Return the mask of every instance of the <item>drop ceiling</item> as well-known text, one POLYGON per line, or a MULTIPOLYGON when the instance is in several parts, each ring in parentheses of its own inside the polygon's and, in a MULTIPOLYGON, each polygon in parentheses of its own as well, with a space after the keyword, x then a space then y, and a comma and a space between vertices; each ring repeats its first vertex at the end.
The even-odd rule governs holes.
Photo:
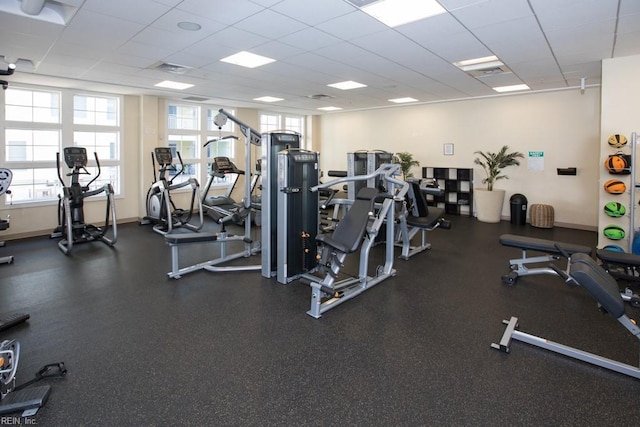
POLYGON ((600 84, 602 59, 640 54, 640 0, 439 0, 446 13, 391 29, 345 0, 75 0, 45 1, 42 13, 57 13, 67 24, 46 22, 43 17, 19 14, 20 0, 4 0, 0 6, 0 56, 19 58, 15 73, 5 78, 12 84, 26 83, 121 93, 162 95, 175 99, 194 99, 218 105, 320 114, 319 108, 333 106, 349 111, 396 105, 388 99, 411 97, 423 103, 496 95, 492 87, 525 83, 533 91, 579 87, 584 77, 586 85, 600 84), (504 72, 467 73, 454 66, 453 62, 495 55, 504 63, 504 72), (271 64, 251 69, 219 61, 241 50, 275 59, 271 64), (194 85, 185 91, 162 90, 153 86, 166 79, 194 85), (326 85, 347 80, 363 83, 366 87, 343 91, 326 85), (198 23, 199 31, 186 31, 177 26, 181 22, 198 23), (265 96, 283 99, 273 104, 253 100, 265 96))

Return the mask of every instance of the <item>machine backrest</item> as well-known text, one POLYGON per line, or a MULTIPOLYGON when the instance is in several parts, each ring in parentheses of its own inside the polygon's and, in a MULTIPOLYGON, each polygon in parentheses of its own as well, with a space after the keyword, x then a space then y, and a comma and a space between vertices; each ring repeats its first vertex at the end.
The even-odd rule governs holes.
POLYGON ((6 193, 11 183, 12 179, 12 172, 10 169, 4 168, 0 168, 0 196, 6 193))
POLYGON ((625 309, 624 302, 619 292, 619 288, 614 278, 610 275, 589 256, 583 253, 576 253, 571 257, 570 268, 570 276, 582 287, 610 314, 616 319, 625 314, 625 309))
POLYGON ((412 181, 410 183, 414 198, 415 207, 417 212, 416 216, 421 217, 427 217, 429 209, 427 203, 426 199, 420 188, 419 182, 412 181))
POLYGON ((380 195, 376 189, 368 187, 360 189, 353 204, 349 209, 346 215, 339 221, 337 226, 332 235, 332 239, 345 247, 347 253, 355 252, 359 247, 367 227, 369 216, 373 211, 376 198, 380 195))

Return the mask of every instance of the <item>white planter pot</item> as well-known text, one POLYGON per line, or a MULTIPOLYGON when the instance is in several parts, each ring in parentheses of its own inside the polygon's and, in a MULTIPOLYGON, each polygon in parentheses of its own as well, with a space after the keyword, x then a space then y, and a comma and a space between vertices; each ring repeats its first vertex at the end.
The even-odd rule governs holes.
POLYGON ((489 191, 485 189, 476 189, 474 191, 474 198, 476 205, 476 209, 477 219, 482 222, 492 223, 496 223, 500 222, 505 194, 505 190, 497 190, 489 191))

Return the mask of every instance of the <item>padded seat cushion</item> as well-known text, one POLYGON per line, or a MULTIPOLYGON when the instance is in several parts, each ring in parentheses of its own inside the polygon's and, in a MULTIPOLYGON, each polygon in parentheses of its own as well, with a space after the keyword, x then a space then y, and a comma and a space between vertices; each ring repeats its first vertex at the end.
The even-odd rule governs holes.
POLYGON ((197 233, 186 233, 168 234, 164 235, 166 242, 170 244, 195 243, 213 241, 217 240, 218 234, 202 232, 197 233))
POLYGON ((532 250, 549 253, 561 254, 556 245, 563 249, 567 253, 570 255, 577 253, 583 253, 591 255, 592 251, 590 247, 581 245, 566 243, 543 239, 509 234, 504 234, 500 236, 499 240, 502 245, 524 249, 532 250))
POLYGON ((444 209, 440 208, 429 207, 428 211, 427 216, 422 216, 418 217, 410 215, 406 218, 408 225, 420 228, 430 229, 436 226, 438 222, 442 217, 444 213, 444 209))
POLYGON ((624 301, 620 295, 618 285, 614 278, 610 275, 589 256, 585 254, 578 253, 571 258, 570 272, 570 276, 582 287, 610 314, 616 319, 622 316, 625 312, 624 301))
POLYGON ((596 256, 603 261, 611 263, 620 264, 633 267, 640 266, 640 256, 635 254, 629 253, 622 253, 604 249, 598 249, 596 252, 596 256))

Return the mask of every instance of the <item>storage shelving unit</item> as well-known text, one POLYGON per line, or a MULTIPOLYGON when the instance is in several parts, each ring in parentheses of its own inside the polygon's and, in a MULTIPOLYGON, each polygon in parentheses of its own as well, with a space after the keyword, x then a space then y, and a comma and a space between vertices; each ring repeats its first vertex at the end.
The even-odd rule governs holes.
POLYGON ((446 214, 473 216, 473 169, 459 168, 422 167, 422 178, 431 179, 436 180, 440 188, 444 189, 444 194, 440 196, 427 195, 427 201, 429 205, 440 207, 445 209, 446 214))

